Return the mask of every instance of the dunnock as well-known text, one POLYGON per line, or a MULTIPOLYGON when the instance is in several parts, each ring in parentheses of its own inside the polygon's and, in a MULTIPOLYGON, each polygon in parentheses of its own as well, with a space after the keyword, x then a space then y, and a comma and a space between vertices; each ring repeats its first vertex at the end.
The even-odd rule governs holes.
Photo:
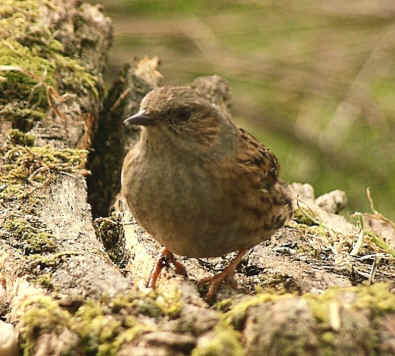
POLYGON ((125 125, 141 125, 142 129, 139 141, 130 151, 124 160, 122 172, 122 192, 134 217, 153 237, 165 247, 151 279, 151 285, 154 289, 165 259, 174 264, 178 273, 186 274, 185 269, 174 257, 172 253, 193 257, 213 257, 239 250, 237 257, 219 275, 201 280, 200 283, 210 282, 207 298, 211 300, 223 279, 232 279, 235 269, 248 249, 269 238, 292 214, 291 200, 284 186, 277 181, 279 166, 274 154, 244 130, 235 126, 226 112, 219 107, 211 104, 190 87, 162 87, 153 90, 145 96, 141 103, 139 112, 124 121, 125 125))

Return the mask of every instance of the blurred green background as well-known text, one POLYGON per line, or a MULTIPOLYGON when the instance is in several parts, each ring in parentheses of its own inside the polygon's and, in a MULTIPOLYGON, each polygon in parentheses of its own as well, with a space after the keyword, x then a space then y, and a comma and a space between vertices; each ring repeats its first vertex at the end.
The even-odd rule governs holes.
POLYGON ((136 57, 159 56, 166 84, 185 84, 200 75, 219 74, 230 82, 233 95, 233 114, 236 122, 249 130, 276 153, 281 163, 281 175, 285 180, 311 183, 315 188, 317 196, 334 189, 346 190, 349 200, 348 211, 370 211, 365 191, 370 186, 376 209, 391 218, 395 219, 395 137, 395 0, 333 0, 329 1, 293 0, 238 0, 110 0, 94 1, 90 3, 103 3, 105 13, 112 18, 114 25, 114 45, 109 54, 110 65, 109 78, 119 70, 120 66, 136 57))

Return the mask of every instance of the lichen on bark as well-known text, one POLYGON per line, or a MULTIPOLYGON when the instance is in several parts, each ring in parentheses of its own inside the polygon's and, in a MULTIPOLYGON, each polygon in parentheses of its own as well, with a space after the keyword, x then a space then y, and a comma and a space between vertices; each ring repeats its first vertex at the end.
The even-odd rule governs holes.
MULTIPOLYGON (((296 199, 298 211, 294 218, 269 241, 254 248, 237 270, 238 290, 222 285, 215 305, 207 305, 196 281, 228 264, 229 255, 208 261, 182 258, 190 277, 175 276, 171 268, 164 272, 155 292, 144 287, 160 248, 119 205, 116 219, 110 216, 97 221, 98 233, 95 237, 85 181, 87 152, 93 146, 97 151, 89 157, 94 176, 90 178, 92 204, 102 198, 96 212, 106 212, 116 198, 122 156, 138 134, 125 133, 120 126, 121 118, 136 110, 143 95, 159 83, 158 59, 144 59, 134 67, 126 66, 103 102, 102 73, 111 36, 110 25, 99 9, 78 1, 44 0, 5 0, 0 5, 0 165, 0 316, 19 327, 22 354, 177 355, 306 355, 343 355, 366 352, 384 355, 394 353, 394 283, 395 265, 390 243, 383 241, 358 220, 350 222, 332 212, 325 212, 316 202, 311 186, 308 200, 302 193, 296 199), (360 236, 360 249, 353 249, 360 236)), ((203 95, 228 111, 230 96, 227 82, 217 76, 200 78, 190 85, 203 95)))

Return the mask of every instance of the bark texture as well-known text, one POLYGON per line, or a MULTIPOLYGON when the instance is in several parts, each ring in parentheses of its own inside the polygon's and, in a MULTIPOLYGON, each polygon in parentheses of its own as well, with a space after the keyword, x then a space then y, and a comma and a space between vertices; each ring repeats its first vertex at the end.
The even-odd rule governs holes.
MULTIPOLYGON (((102 74, 111 40, 111 24, 98 7, 67 0, 32 0, 23 2, 8 0, 0 5, 1 36, 0 51, 0 315, 0 340, 15 340, 6 350, 0 346, 0 355, 14 355, 16 346, 26 355, 304 355, 395 354, 395 277, 394 248, 390 238, 380 239, 381 230, 365 231, 362 223, 351 224, 335 213, 346 202, 344 193, 336 191, 315 201, 313 189, 308 185, 294 184, 296 216, 268 242, 254 247, 237 271, 238 290, 225 285, 221 288, 215 305, 208 305, 202 297, 205 291, 198 288, 197 280, 224 268, 232 256, 198 260, 179 257, 187 268, 188 278, 176 276, 170 268, 161 276, 156 292, 144 287, 161 249, 135 222, 118 195, 120 170, 124 154, 138 138, 139 130, 125 132, 121 124, 123 118, 137 109, 142 98, 152 88, 161 84, 162 77, 157 68, 159 60, 146 58, 124 68, 106 96, 103 89, 102 74)), ((226 110, 230 110, 230 91, 226 81, 217 76, 197 78, 190 86, 226 110)), ((392 234, 387 220, 385 235, 392 234)), ((374 211, 376 219, 384 218, 374 211)))

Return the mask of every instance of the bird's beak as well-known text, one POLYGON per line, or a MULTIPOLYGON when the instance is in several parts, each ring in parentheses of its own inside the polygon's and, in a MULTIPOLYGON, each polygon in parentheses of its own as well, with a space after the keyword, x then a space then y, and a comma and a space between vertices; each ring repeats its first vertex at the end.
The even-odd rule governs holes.
POLYGON ((140 111, 133 115, 127 118, 123 121, 124 126, 139 125, 145 126, 152 125, 153 121, 143 110, 140 110, 140 111))

